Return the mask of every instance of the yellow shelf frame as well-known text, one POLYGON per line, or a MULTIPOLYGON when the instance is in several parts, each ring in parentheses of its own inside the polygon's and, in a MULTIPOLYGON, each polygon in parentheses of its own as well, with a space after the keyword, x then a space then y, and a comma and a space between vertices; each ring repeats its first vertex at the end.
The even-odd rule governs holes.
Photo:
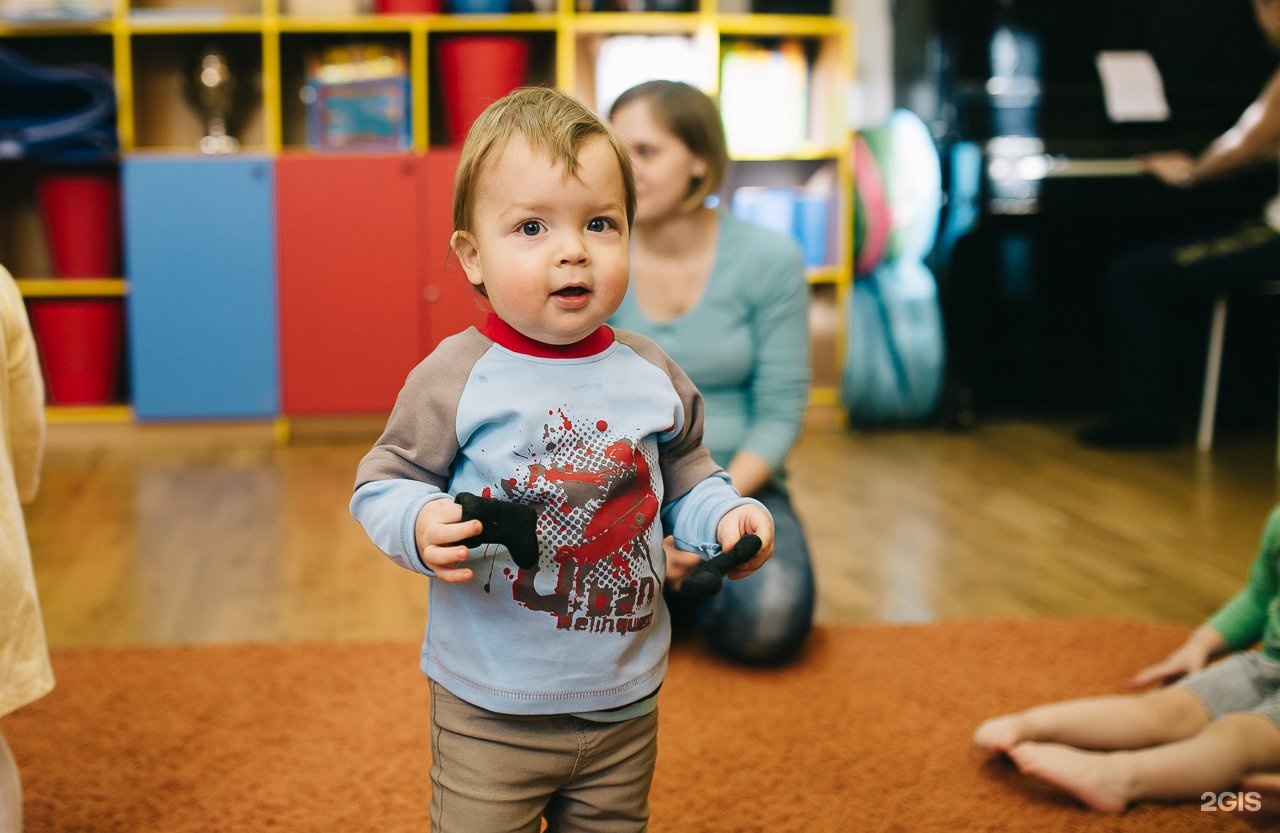
POLYGON ((121 278, 95 278, 91 279, 69 278, 24 278, 15 280, 20 293, 25 298, 84 298, 123 297, 128 295, 128 282, 121 278))
POLYGON ((45 408, 46 423, 58 425, 79 424, 127 423, 134 422, 134 413, 130 406, 122 404, 69 406, 52 405, 45 408))

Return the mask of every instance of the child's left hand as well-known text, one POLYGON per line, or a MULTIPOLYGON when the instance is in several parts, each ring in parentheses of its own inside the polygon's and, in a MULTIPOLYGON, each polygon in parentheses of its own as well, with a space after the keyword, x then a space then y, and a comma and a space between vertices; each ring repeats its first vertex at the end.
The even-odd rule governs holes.
POLYGON ((774 527, 772 518, 767 511, 756 505, 745 505, 737 507, 724 515, 717 526, 717 540, 722 550, 728 551, 745 535, 750 533, 758 536, 761 541, 760 550, 751 560, 730 571, 728 577, 735 580, 747 577, 760 568, 773 555, 774 545, 774 527))

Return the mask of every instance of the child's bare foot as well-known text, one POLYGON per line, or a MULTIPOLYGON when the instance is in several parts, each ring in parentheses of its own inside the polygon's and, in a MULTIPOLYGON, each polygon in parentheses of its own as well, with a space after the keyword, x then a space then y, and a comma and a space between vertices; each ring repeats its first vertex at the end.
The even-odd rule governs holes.
POLYGON ((1262 830, 1274 830, 1280 827, 1280 774, 1270 773, 1263 773, 1247 776, 1240 787, 1246 793, 1245 800, 1239 803, 1234 813, 1255 828, 1262 830))
POLYGON ((990 719, 982 723, 974 733, 973 742, 979 747, 989 752, 1007 754, 1018 744, 1029 739, 1026 730, 1024 717, 1020 714, 1016 713, 990 719))
POLYGON ((1070 794, 1092 809, 1102 812, 1116 814, 1124 812, 1129 802, 1121 784, 1122 778, 1110 764, 1108 753, 1087 752, 1058 744, 1030 742, 1024 742, 1011 749, 1008 753, 1022 773, 1047 783, 1070 794))

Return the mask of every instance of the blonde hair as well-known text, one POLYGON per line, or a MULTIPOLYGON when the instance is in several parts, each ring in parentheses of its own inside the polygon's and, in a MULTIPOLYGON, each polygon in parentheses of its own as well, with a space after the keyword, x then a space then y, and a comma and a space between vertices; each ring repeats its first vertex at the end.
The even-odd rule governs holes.
POLYGON ((680 209, 686 211, 699 207, 719 189, 729 163, 729 157, 722 120, 716 103, 700 90, 686 83, 666 80, 655 80, 633 86, 617 97, 611 106, 609 116, 611 120, 625 106, 639 101, 648 102, 653 119, 681 141, 694 155, 703 159, 707 170, 704 176, 693 181, 680 209))
POLYGON ((559 90, 542 87, 523 87, 488 105, 471 127, 465 140, 454 183, 453 222, 455 231, 470 231, 475 199, 485 164, 495 152, 500 152, 514 135, 523 137, 533 150, 545 152, 555 161, 563 163, 567 172, 576 176, 580 151, 589 138, 604 137, 610 144, 620 165, 625 198, 627 224, 631 224, 635 214, 636 200, 635 184, 628 152, 610 128, 578 100, 559 90))

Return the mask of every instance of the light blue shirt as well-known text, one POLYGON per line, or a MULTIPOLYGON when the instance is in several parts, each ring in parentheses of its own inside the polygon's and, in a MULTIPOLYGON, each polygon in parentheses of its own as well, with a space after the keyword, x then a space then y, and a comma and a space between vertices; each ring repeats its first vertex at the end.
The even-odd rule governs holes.
POLYGON ((725 513, 752 500, 739 497, 700 443, 701 400, 686 376, 646 338, 604 330, 605 343, 575 355, 532 356, 472 329, 446 340, 410 374, 381 438, 360 464, 350 510, 380 549, 405 569, 431 574, 417 556, 413 525, 424 503, 464 491, 538 507, 539 562, 531 570, 518 567, 501 544, 471 549, 472 582, 457 584, 431 581, 428 622, 421 663, 425 673, 454 694, 482 708, 509 714, 586 713, 628 706, 654 692, 665 674, 670 627, 662 592, 665 576, 662 537, 672 532, 681 548, 716 555, 716 526, 725 513))

